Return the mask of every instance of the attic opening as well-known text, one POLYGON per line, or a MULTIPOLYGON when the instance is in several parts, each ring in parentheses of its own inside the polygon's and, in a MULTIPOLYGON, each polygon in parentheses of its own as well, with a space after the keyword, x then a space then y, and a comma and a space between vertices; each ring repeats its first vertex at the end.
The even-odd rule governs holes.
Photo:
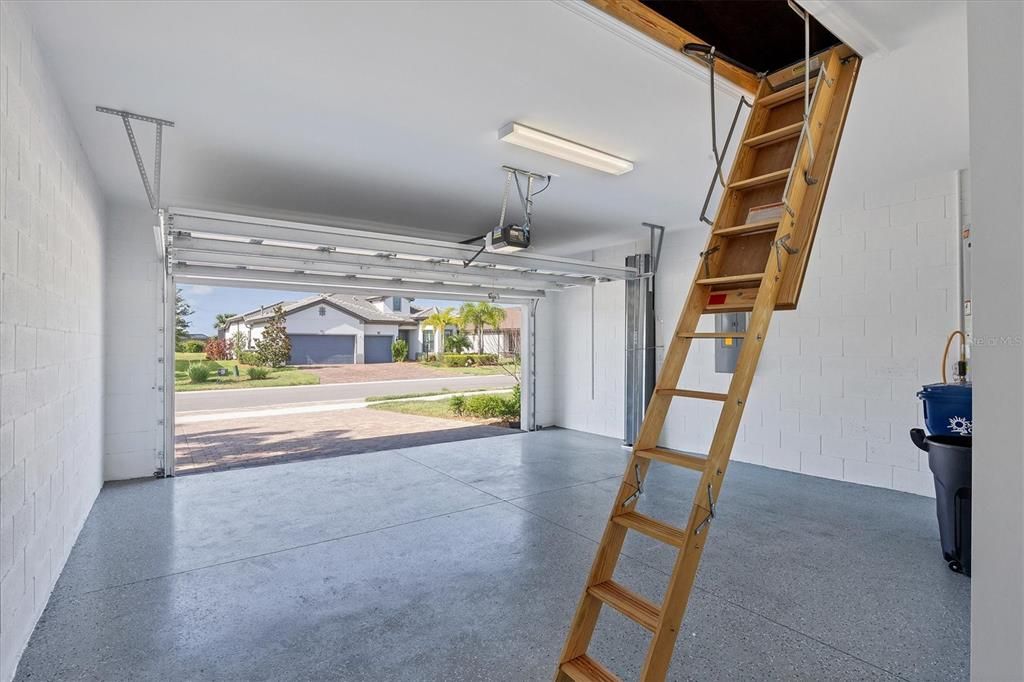
MULTIPOLYGON (((804 22, 784 0, 641 0, 642 4, 678 26, 693 34, 706 44, 714 46, 719 53, 740 64, 753 73, 771 73, 797 63, 804 58, 804 22)), ((812 16, 810 20, 810 52, 814 54, 841 44, 840 40, 812 16)))

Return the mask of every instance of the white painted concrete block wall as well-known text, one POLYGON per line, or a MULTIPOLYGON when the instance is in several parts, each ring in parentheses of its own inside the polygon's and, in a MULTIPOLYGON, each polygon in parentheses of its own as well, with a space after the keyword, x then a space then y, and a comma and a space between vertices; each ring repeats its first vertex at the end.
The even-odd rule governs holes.
POLYGON ((974 366, 975 374, 974 407, 977 427, 974 441, 971 608, 971 675, 974 680, 1024 680, 1024 533, 1024 462, 1020 445, 1024 437, 1024 265, 1024 231, 1021 217, 1024 212, 1024 49, 1019 38, 1024 34, 1024 5, 1018 2, 967 3, 970 81, 970 115, 973 218, 977 227, 973 235, 974 366))
POLYGON ((107 230, 106 247, 107 302, 105 312, 106 339, 104 345, 105 367, 104 480, 118 480, 151 476, 162 463, 163 442, 161 421, 163 417, 162 368, 158 361, 162 354, 161 331, 163 326, 162 293, 162 271, 153 230, 155 215, 147 208, 112 206, 107 230))
POLYGON ((52 85, 27 20, 19 6, 0 2, 0 274, 0 680, 12 679, 18 659, 47 600, 102 483, 103 291, 103 240, 104 206, 87 160, 59 96, 52 85))
MULTIPOLYGON (((946 335, 956 326, 956 211, 954 170, 939 175, 865 191, 840 206, 831 206, 822 219, 798 310, 775 314, 734 451, 734 459, 813 475, 929 495, 934 495, 926 458, 909 442, 908 430, 920 423, 920 404, 915 394, 921 385, 939 380, 940 360, 946 335)), ((622 436, 623 285, 601 284, 596 290, 594 393, 591 397, 590 292, 582 289, 554 295, 541 308, 548 307, 544 322, 554 328, 549 341, 552 404, 544 415, 548 423, 616 437, 622 436)), ((706 238, 706 229, 671 233, 667 238, 657 285, 659 367, 706 238)), ((678 399, 671 409, 661 443, 681 449, 708 451, 719 405, 678 399)), ((725 392, 731 375, 714 373, 712 342, 695 342, 679 386, 725 392)), ((612 265, 646 244, 640 242, 597 252, 595 259, 612 265)), ((703 319, 701 329, 713 330, 713 317, 703 319)))

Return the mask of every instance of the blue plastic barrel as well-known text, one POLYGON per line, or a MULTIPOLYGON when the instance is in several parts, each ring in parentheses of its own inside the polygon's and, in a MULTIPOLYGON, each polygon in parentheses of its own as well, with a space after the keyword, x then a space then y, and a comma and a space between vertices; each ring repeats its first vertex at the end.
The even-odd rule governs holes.
POLYGON ((929 434, 939 436, 972 436, 972 383, 957 384, 937 383, 923 386, 917 395, 923 402, 925 424, 929 434))

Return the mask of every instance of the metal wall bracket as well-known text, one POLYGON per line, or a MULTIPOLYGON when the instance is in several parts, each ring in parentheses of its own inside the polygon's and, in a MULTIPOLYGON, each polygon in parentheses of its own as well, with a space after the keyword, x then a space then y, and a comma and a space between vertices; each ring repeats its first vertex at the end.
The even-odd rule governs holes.
POLYGON ((160 201, 161 162, 162 158, 162 135, 163 127, 174 127, 174 122, 121 110, 112 109, 107 107, 97 106, 96 111, 103 113, 117 116, 122 119, 147 197, 152 210, 159 211, 160 201), (156 126, 153 171, 153 181, 151 185, 131 123, 131 119, 154 124, 156 126))
POLYGON ((665 227, 660 225, 644 222, 641 224, 650 230, 650 243, 651 265, 650 276, 656 275, 658 269, 665 231, 665 227))

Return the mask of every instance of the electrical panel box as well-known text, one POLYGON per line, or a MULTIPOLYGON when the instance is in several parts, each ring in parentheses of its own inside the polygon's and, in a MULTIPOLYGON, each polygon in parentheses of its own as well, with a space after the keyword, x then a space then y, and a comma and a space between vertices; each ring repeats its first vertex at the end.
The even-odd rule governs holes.
MULTIPOLYGON (((715 373, 734 373, 743 341, 739 338, 721 338, 715 340, 715 373)), ((715 315, 715 331, 722 333, 742 333, 746 331, 747 325, 748 313, 743 312, 723 313, 715 315)))

